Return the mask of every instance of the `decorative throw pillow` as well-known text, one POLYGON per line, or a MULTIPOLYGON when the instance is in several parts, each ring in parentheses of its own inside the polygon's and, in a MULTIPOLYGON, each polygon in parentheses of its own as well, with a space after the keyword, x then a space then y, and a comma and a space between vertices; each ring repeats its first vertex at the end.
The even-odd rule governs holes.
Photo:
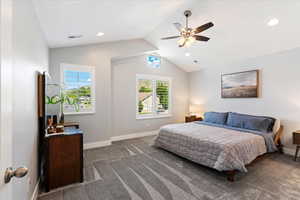
POLYGON ((226 124, 228 113, 211 112, 206 112, 204 115, 204 121, 206 122, 220 124, 226 124))
POLYGON ((235 113, 230 113, 228 114, 227 125, 234 127, 242 128, 246 129, 259 131, 264 132, 272 132, 275 121, 275 119, 270 117, 260 116, 255 116, 243 114, 235 113))

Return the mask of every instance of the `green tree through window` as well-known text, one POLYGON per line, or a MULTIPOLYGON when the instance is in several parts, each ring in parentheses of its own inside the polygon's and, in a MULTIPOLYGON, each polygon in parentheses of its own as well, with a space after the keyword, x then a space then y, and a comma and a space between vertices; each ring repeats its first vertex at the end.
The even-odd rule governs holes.
POLYGON ((168 82, 162 81, 157 81, 156 88, 157 97, 159 98, 159 102, 162 106, 164 110, 168 110, 169 104, 169 87, 168 82))
POLYGON ((142 117, 140 118, 149 117, 154 117, 157 115, 161 115, 161 116, 170 114, 170 92, 171 78, 147 75, 137 75, 137 104, 136 102, 137 110, 137 118, 142 117))
POLYGON ((64 64, 62 69, 63 75, 63 91, 64 95, 77 102, 78 107, 77 111, 69 104, 73 102, 66 101, 64 104, 64 111, 67 113, 79 112, 83 113, 88 112, 94 112, 95 99, 95 95, 94 74, 94 67, 86 66, 80 66, 64 64))

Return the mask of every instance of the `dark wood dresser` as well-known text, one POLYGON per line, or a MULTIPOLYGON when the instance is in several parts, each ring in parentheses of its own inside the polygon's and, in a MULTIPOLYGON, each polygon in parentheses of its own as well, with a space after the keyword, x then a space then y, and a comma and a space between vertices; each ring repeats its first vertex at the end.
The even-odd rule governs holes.
MULTIPOLYGON (((38 74, 37 82, 38 88, 38 117, 39 131, 38 162, 38 174, 41 178, 41 189, 47 192, 53 189, 75 183, 83 182, 83 133, 79 128, 79 123, 73 122, 65 122, 63 120, 53 126, 55 129, 54 134, 49 130, 49 126, 47 116, 52 114, 47 112, 47 105, 45 100, 47 95, 46 89, 47 83, 46 72, 38 74), (57 125, 60 125, 59 129, 57 125), (50 131, 52 134, 48 134, 50 131)), ((57 112, 56 115, 56 122, 57 120, 57 116, 62 113, 57 112)))
POLYGON ((80 129, 72 128, 65 128, 65 132, 53 134, 49 134, 45 136, 44 163, 44 176, 44 180, 43 180, 46 192, 56 188, 76 183, 83 182, 83 134, 80 129))

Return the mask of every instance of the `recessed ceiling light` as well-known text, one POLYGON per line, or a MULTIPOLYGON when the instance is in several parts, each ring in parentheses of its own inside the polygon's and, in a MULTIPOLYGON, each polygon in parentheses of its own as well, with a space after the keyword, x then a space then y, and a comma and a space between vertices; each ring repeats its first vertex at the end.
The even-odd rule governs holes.
POLYGON ((274 26, 278 24, 279 22, 280 21, 276 18, 273 18, 269 20, 267 24, 269 25, 267 26, 274 26))
POLYGON ((101 32, 98 32, 97 35, 99 37, 103 36, 105 34, 101 32))
POLYGON ((185 56, 189 57, 191 55, 188 51, 187 53, 186 51, 185 56))
POLYGON ((81 38, 83 36, 81 35, 69 35, 68 38, 70 39, 74 39, 81 38))

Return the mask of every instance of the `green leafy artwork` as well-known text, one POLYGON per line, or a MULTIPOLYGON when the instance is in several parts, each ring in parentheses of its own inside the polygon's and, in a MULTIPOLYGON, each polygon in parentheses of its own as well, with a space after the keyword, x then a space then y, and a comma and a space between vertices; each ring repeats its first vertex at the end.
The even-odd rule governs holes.
POLYGON ((62 108, 64 104, 66 104, 74 106, 75 111, 78 112, 79 112, 79 100, 77 96, 70 96, 63 93, 60 94, 62 95, 55 95, 51 97, 47 96, 46 97, 46 104, 61 104, 61 106, 62 108))

